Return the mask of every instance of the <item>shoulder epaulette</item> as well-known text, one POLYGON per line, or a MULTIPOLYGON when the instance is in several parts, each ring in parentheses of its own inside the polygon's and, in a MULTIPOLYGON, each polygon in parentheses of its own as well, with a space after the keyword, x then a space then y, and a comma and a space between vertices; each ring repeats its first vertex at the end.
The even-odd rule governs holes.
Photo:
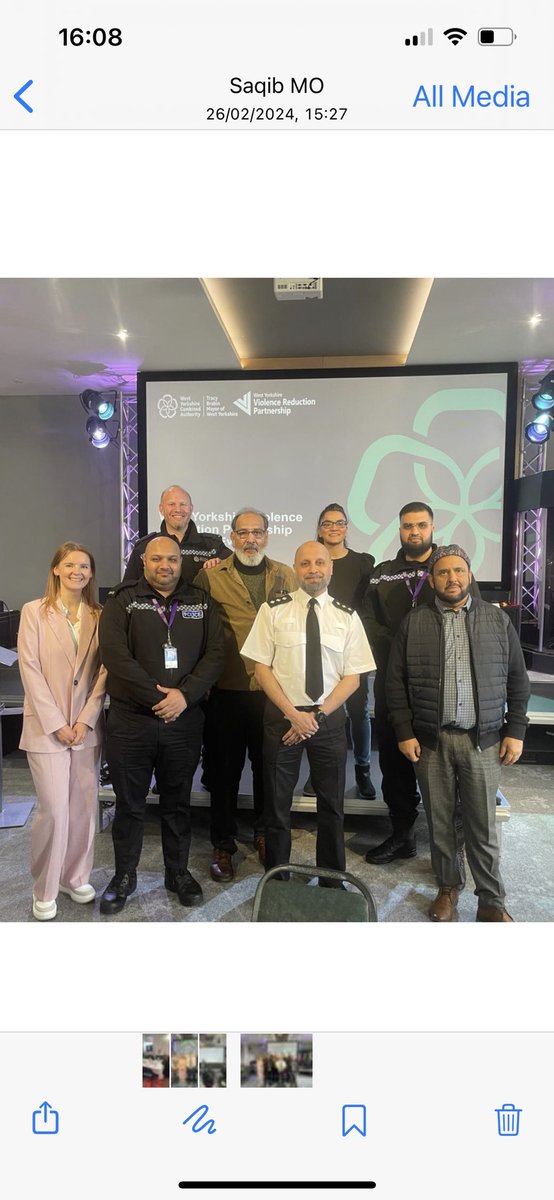
POLYGON ((269 607, 273 607, 285 604, 292 601, 292 597, 289 593, 284 591, 280 593, 275 597, 269 601, 268 600, 269 607))
POLYGON ((355 610, 354 608, 346 604, 341 602, 337 598, 332 598, 333 605, 343 611, 353 614, 355 610))
POLYGON ((108 591, 108 596, 114 596, 124 589, 137 586, 136 585, 140 582, 140 578, 135 580, 127 580, 120 583, 116 585, 108 591))

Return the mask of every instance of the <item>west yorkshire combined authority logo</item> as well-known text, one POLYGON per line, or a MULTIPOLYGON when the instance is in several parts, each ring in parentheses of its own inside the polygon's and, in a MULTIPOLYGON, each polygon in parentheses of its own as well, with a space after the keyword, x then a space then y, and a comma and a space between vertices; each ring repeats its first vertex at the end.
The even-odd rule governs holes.
POLYGON ((157 405, 160 416, 165 419, 173 418, 177 414, 178 408, 178 401, 170 394, 165 394, 159 398, 157 405))

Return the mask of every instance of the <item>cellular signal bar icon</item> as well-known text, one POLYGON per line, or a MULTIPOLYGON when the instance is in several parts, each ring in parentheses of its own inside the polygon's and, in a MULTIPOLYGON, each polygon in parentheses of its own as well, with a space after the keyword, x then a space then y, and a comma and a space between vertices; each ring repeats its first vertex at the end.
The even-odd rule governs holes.
POLYGON ((433 46, 433 29, 429 27, 426 33, 423 31, 405 39, 405 45, 408 46, 426 46, 424 45, 433 46))

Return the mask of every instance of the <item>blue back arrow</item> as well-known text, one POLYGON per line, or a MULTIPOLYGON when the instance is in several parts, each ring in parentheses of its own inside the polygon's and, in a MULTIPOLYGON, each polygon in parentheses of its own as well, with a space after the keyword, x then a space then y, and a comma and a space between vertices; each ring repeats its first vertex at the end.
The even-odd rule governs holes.
POLYGON ((22 98, 23 93, 33 84, 33 80, 30 79, 15 93, 13 98, 23 107, 25 108, 27 112, 32 113, 33 111, 32 107, 22 98))

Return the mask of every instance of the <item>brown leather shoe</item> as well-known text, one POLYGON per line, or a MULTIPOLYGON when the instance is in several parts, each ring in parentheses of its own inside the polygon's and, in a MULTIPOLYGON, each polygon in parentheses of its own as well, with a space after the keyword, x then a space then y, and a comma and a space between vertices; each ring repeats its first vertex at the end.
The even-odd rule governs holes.
POLYGON ((256 834, 254 838, 254 847, 257 852, 259 861, 262 866, 265 866, 266 847, 265 846, 265 836, 262 834, 256 834))
POLYGON ((459 891, 458 887, 450 886, 441 886, 435 899, 429 907, 428 914, 431 920, 439 922, 450 922, 458 919, 457 908, 459 895, 459 891))
POLYGON ((234 879, 234 870, 232 860, 232 855, 228 851, 215 848, 213 860, 210 867, 210 874, 212 879, 217 882, 228 882, 234 879))
POLYGON ((513 922, 513 919, 505 909, 493 906, 479 905, 477 910, 476 921, 481 922, 513 922))

